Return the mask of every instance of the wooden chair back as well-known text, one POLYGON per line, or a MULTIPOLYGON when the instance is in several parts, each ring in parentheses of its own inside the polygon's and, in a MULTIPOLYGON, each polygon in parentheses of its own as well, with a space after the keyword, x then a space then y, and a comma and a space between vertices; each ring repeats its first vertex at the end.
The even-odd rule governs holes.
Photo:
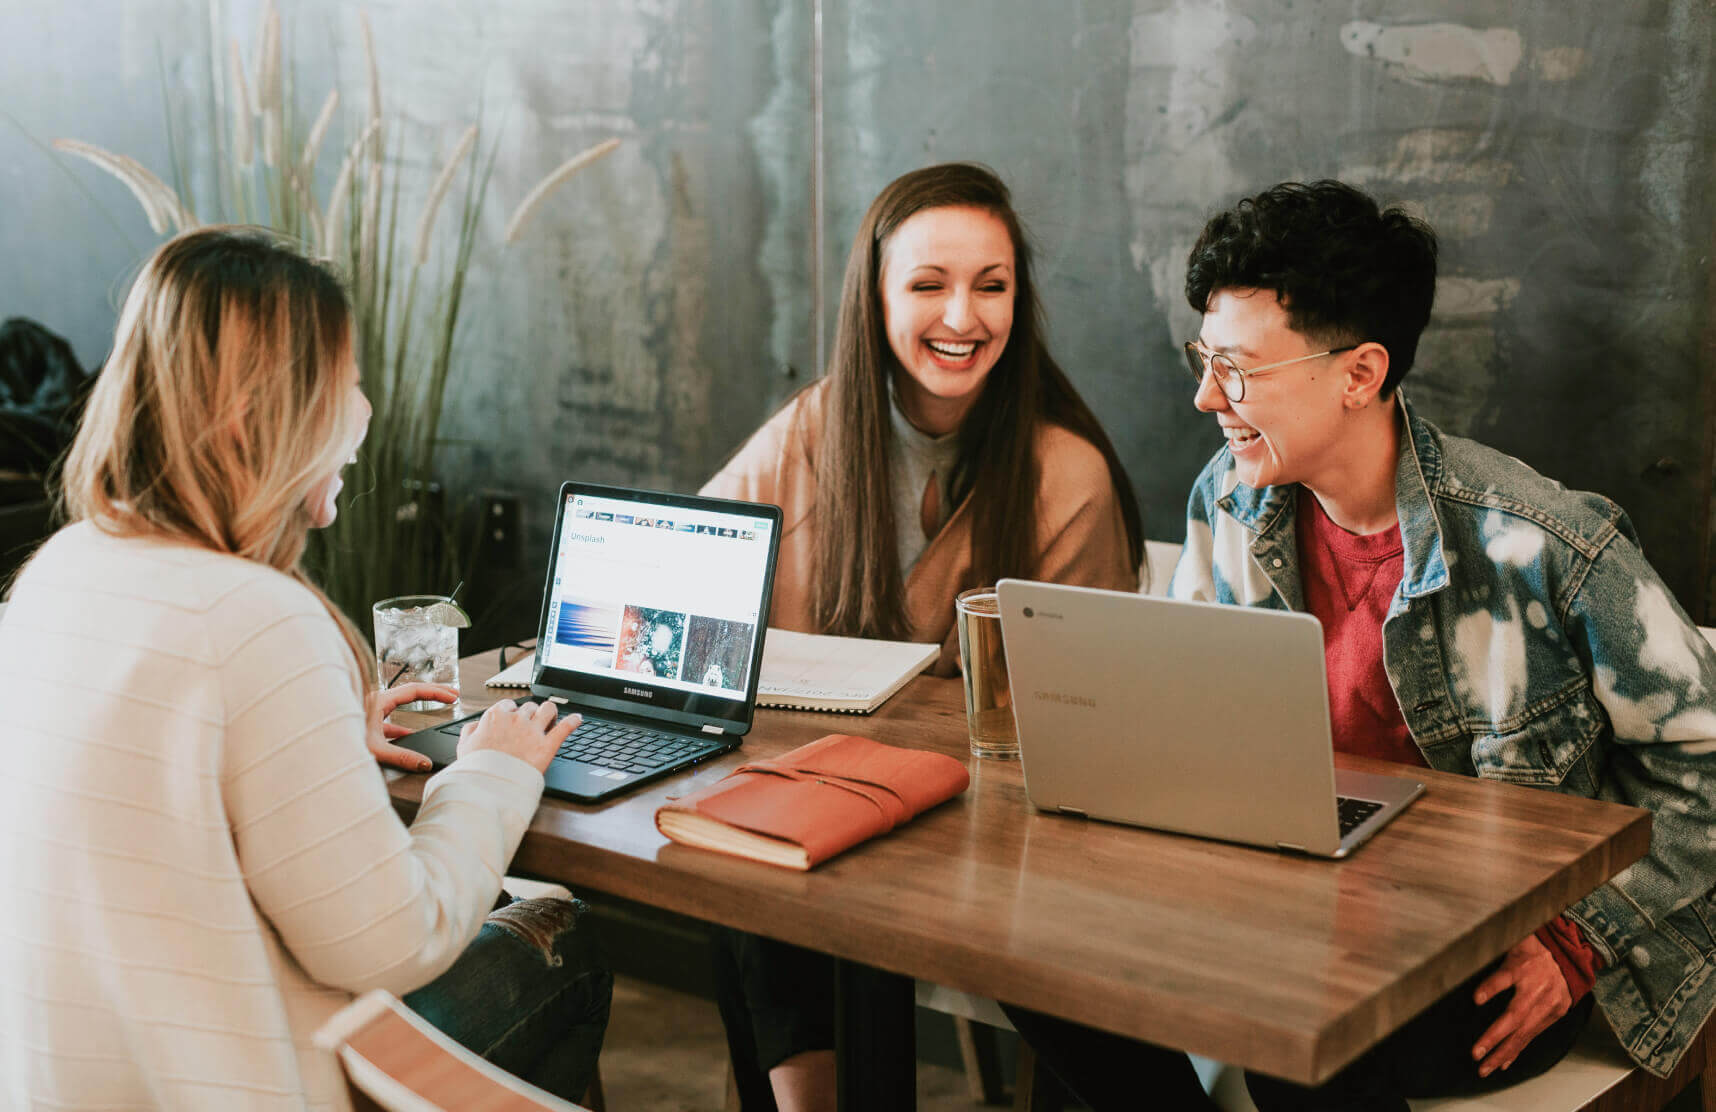
POLYGON ((375 990, 359 998, 329 1020, 316 1035, 316 1045, 336 1054, 346 1079, 353 1108, 361 1112, 435 1112, 442 1109, 461 1112, 589 1112, 581 1106, 565 1102, 497 1068, 443 1034, 386 991, 375 990))

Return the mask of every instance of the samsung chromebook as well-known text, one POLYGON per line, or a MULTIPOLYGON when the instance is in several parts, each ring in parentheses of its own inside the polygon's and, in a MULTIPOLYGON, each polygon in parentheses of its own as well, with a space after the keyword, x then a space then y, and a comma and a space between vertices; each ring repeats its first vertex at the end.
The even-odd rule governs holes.
POLYGON ((1321 625, 1310 615, 1243 607, 1172 601, 1129 593, 1003 579, 998 587, 1003 635, 1028 797, 1037 808, 1324 857, 1344 857, 1380 829, 1425 790, 1416 780, 1334 769, 1321 625))
MULTIPOLYGON (((547 792, 586 802, 598 801, 735 748, 752 723, 779 540, 780 510, 775 506, 567 482, 560 489, 530 693, 518 702, 547 700, 584 717, 545 774, 547 792)), ((475 715, 410 735, 397 743, 429 756, 438 767, 454 761, 460 730, 475 715)))

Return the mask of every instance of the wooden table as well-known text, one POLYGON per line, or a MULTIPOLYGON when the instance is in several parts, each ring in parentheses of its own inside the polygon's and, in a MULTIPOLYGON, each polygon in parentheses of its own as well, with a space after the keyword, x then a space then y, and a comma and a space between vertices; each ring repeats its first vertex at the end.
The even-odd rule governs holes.
MULTIPOLYGON (((885 742, 968 757, 959 681, 921 677, 869 718, 762 710, 740 751, 597 807, 545 799, 514 861, 517 869, 814 948, 877 969, 944 984, 1304 1083, 1321 1082, 1506 949, 1645 853, 1650 835, 1647 811, 1418 769, 1429 792, 1347 861, 1325 861, 1035 812, 1027 803, 1018 764, 971 760, 971 789, 907 826, 803 874, 671 844, 656 831, 652 814, 663 800, 715 781, 744 760, 775 755, 831 732, 855 731, 885 742)), ((466 714, 500 695, 481 684, 496 668, 492 651, 462 663, 466 714)), ((426 778, 395 773, 390 790, 402 814, 413 814, 426 778)), ((1342 757, 1342 767, 1399 772, 1398 766, 1342 757)), ((451 715, 399 716, 406 723, 451 715)))

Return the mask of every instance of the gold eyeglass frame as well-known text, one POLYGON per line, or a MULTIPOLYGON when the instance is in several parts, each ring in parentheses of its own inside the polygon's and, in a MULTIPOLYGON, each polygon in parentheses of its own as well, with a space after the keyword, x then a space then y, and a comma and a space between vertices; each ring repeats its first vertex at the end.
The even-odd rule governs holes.
POLYGON ((1311 360, 1355 350, 1359 345, 1350 345, 1276 362, 1247 370, 1239 368, 1227 355, 1208 349, 1197 340, 1188 340, 1183 345, 1189 369, 1200 387, 1205 373, 1213 373, 1217 384, 1231 402, 1243 401, 1245 393, 1245 379, 1311 360))

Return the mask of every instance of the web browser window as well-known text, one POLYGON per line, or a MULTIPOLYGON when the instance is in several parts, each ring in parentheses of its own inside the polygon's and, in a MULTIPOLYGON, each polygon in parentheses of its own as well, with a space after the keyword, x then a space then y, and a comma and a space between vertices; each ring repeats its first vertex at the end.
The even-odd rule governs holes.
POLYGON ((570 494, 563 512, 550 590, 542 665, 622 683, 742 700, 756 644, 771 547, 773 522, 750 515, 707 511, 584 494, 570 494))

